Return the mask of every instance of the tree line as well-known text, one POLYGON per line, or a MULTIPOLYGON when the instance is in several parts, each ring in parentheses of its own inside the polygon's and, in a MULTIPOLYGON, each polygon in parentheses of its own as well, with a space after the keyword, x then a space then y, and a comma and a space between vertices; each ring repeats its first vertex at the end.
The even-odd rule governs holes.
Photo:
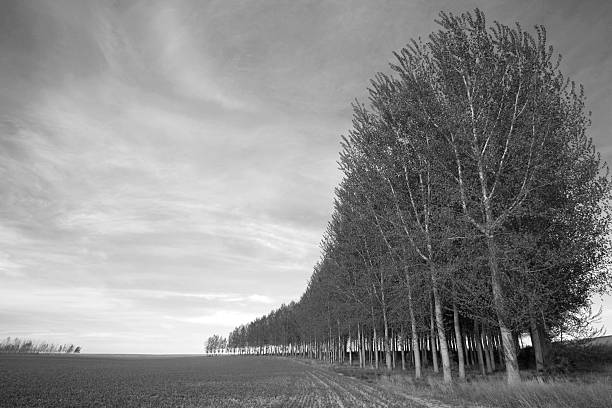
POLYGON ((30 339, 23 339, 16 337, 14 338, 8 337, 0 342, 0 353, 28 353, 32 354, 47 353, 81 353, 81 347, 70 344, 55 344, 44 341, 40 341, 36 342, 30 339))
POLYGON ((205 343, 205 353, 210 354, 217 354, 225 352, 227 348, 228 342, 226 338, 220 335, 214 334, 207 339, 205 343))
POLYGON ((368 104, 354 102, 352 128, 342 139, 339 165, 344 177, 335 191, 334 210, 322 241, 322 254, 301 298, 231 332, 227 346, 237 353, 284 354, 374 366, 413 368, 415 377, 422 377, 422 366, 431 366, 449 384, 455 377, 464 378, 467 365, 485 374, 503 368, 510 384, 520 380, 517 352, 524 337, 529 336, 538 373, 546 369, 551 341, 566 333, 589 308, 591 295, 610 290, 610 178, 587 132, 590 123, 583 88, 566 78, 560 70, 561 59, 548 44, 545 28, 537 25, 534 34, 498 23, 488 26, 482 11, 458 15, 439 13, 439 29, 425 40, 413 40, 396 54, 391 74, 378 73, 370 82, 368 104))

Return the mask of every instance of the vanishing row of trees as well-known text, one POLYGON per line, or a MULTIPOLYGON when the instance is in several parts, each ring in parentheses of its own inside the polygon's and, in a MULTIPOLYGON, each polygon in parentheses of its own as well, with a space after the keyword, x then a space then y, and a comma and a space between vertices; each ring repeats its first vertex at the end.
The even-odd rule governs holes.
POLYGON ((396 54, 392 75, 379 73, 371 82, 368 106, 355 102, 352 129, 343 139, 339 165, 345 176, 336 190, 334 211, 322 242, 322 256, 301 299, 235 330, 229 335, 228 346, 238 353, 273 353, 299 355, 364 365, 411 365, 417 378, 425 364, 442 371, 444 381, 465 377, 465 365, 475 365, 483 374, 503 367, 511 384, 520 380, 517 353, 522 335, 530 334, 538 371, 546 368, 548 344, 588 309, 591 295, 609 290, 611 280, 609 271, 610 179, 586 132, 589 125, 583 90, 563 76, 543 27, 536 27, 535 35, 497 23, 488 28, 481 10, 472 14, 439 14, 440 30, 430 35, 428 42, 414 41, 396 54))
POLYGON ((7 337, 0 342, 0 353, 32 353, 36 354, 41 353, 81 353, 81 347, 70 344, 57 345, 43 341, 36 342, 30 339, 23 339, 15 337, 16 338, 7 337))
POLYGON ((216 354, 225 352, 228 344, 227 339, 219 335, 215 334, 207 339, 205 343, 205 352, 208 354, 216 354))

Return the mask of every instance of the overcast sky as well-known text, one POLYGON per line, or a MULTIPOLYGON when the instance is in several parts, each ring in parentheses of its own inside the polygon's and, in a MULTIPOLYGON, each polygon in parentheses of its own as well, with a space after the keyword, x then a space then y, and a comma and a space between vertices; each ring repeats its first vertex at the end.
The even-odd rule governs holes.
MULTIPOLYGON (((300 296, 319 254, 318 244, 332 209, 333 188, 341 178, 337 166, 340 136, 351 126, 350 102, 356 98, 365 99, 368 80, 378 71, 385 71, 393 53, 414 37, 425 36, 435 29, 434 19, 440 10, 460 12, 481 6, 489 19, 511 24, 519 20, 526 29, 539 22, 547 27, 550 42, 564 55, 563 71, 585 87, 593 122, 591 133, 602 156, 612 163, 612 2, 606 1, 269 1, 144 1, 3 1, 0 6, 0 336, 20 336, 80 344, 86 352, 199 353, 206 337, 216 332, 225 335, 234 327, 300 296)), ((612 300, 604 300, 604 319, 612 332, 612 300)))

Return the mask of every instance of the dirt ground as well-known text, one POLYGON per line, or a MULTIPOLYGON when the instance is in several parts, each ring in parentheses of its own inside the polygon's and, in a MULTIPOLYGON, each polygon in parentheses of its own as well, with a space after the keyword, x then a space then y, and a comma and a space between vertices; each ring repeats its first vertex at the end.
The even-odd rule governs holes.
POLYGON ((125 356, 79 355, 63 356, 35 355, 0 355, 0 407, 103 407, 126 406, 153 407, 362 407, 412 407, 449 408, 446 404, 396 391, 381 388, 379 385, 338 373, 324 366, 280 358, 225 356, 214 357, 192 356, 125 356))

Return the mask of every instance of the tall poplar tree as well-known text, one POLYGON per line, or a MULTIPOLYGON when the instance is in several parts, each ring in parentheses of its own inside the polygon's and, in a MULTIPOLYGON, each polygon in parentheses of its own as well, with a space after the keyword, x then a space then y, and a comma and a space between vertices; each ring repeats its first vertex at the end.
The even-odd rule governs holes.
POLYGON ((487 28, 483 12, 476 10, 474 15, 468 13, 457 16, 441 13, 439 23, 442 29, 430 36, 429 43, 414 42, 398 54, 398 63, 394 68, 402 79, 399 83, 407 86, 416 96, 413 116, 424 122, 432 138, 440 141, 430 155, 440 161, 458 195, 464 219, 481 237, 486 248, 493 303, 502 340, 508 382, 513 383, 520 379, 507 305, 510 297, 507 271, 502 268, 500 245, 509 222, 523 214, 524 210, 550 187, 550 181, 556 178, 569 179, 572 175, 555 165, 556 161, 566 159, 563 148, 584 137, 584 104, 581 96, 559 71, 559 59, 554 59, 553 49, 547 45, 544 27, 536 27, 536 39, 517 25, 515 29, 497 23, 487 28))

